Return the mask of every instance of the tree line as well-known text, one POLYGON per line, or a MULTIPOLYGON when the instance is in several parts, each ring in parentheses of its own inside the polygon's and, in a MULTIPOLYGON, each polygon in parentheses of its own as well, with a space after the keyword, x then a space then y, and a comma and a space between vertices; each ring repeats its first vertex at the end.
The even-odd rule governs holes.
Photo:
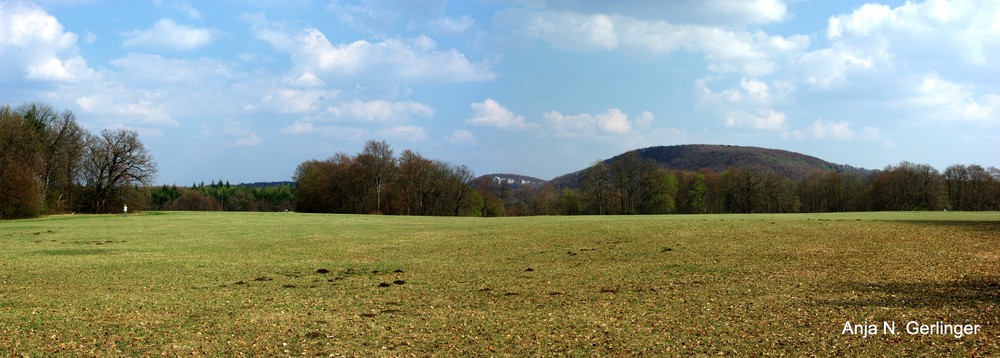
POLYGON ((28 103, 15 107, 8 105, 0 106, 0 219, 32 217, 44 214, 74 212, 109 212, 121 209, 121 205, 142 196, 145 188, 153 181, 157 170, 155 162, 134 131, 123 129, 105 129, 95 135, 79 125, 72 111, 58 111, 45 103, 28 103))
POLYGON ((293 185, 286 183, 262 186, 246 185, 234 185, 221 180, 217 182, 193 184, 189 187, 177 187, 177 185, 153 187, 149 189, 148 206, 151 210, 170 211, 286 211, 295 209, 295 189, 293 185))
POLYGON ((694 172, 669 170, 659 167, 655 161, 643 158, 635 151, 609 162, 600 161, 573 175, 568 185, 549 185, 513 189, 504 182, 482 178, 474 183, 484 202, 499 201, 495 206, 503 209, 505 215, 583 215, 751 213, 946 210, 963 210, 967 211, 1000 210, 1000 169, 975 165, 954 165, 941 172, 928 165, 905 162, 889 166, 879 171, 817 171, 802 180, 794 180, 771 169, 757 166, 732 167, 720 173, 706 169, 694 172))
POLYGON ((118 213, 125 202, 136 209, 173 210, 279 211, 294 210, 306 212, 454 216, 594 215, 817 212, 943 210, 1000 210, 1000 169, 975 165, 952 165, 941 173, 929 165, 904 162, 876 171, 819 171, 797 181, 766 167, 749 166, 732 167, 721 172, 704 169, 696 171, 667 170, 634 151, 610 161, 599 161, 572 176, 570 183, 515 188, 487 177, 475 178, 467 167, 430 159, 408 149, 397 156, 386 141, 369 140, 358 154, 339 153, 325 160, 310 160, 299 164, 294 174, 294 185, 256 186, 234 185, 222 181, 185 186, 151 186, 157 171, 156 164, 134 130, 108 128, 94 134, 80 126, 71 110, 59 112, 45 103, 29 103, 16 107, 0 105, 0 219, 32 217, 44 214, 77 212, 118 213))
POLYGON ((363 150, 355 155, 339 153, 325 160, 310 160, 299 164, 294 175, 296 186, 296 207, 298 211, 308 212, 443 216, 484 215, 482 199, 470 184, 474 178, 472 172, 462 164, 457 166, 437 160, 431 160, 407 149, 397 156, 385 141, 368 140, 365 144, 363 150))

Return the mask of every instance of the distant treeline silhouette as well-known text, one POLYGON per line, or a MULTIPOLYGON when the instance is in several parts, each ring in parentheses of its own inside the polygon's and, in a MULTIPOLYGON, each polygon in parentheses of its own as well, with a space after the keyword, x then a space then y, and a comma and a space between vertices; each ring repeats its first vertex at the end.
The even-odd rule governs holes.
POLYGON ((455 216, 488 216, 749 213, 946 210, 988 211, 1000 209, 1000 169, 975 165, 953 165, 940 172, 929 165, 904 162, 878 170, 866 170, 830 163, 797 153, 763 148, 698 145, 654 147, 628 152, 548 182, 529 180, 500 180, 492 176, 475 177, 467 167, 430 159, 407 149, 397 156, 387 142, 371 140, 355 155, 338 153, 328 159, 303 161, 296 169, 293 182, 234 185, 222 181, 185 186, 153 186, 157 165, 134 131, 119 129, 92 134, 78 125, 71 111, 56 112, 49 104, 29 103, 18 107, 0 106, 0 219, 33 217, 38 215, 78 212, 119 212, 126 203, 132 211, 151 210, 300 211, 304 212, 455 216))

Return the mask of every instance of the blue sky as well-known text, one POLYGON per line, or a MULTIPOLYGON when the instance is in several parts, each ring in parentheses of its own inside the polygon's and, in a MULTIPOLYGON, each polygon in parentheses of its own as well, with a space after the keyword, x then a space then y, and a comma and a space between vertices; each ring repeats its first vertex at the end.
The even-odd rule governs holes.
POLYGON ((385 139, 395 150, 412 149, 428 157, 468 166, 476 173, 508 172, 550 179, 627 150, 649 146, 699 143, 760 146, 796 151, 839 163, 878 169, 905 160, 943 168, 952 164, 1000 165, 1000 1, 925 1, 873 3, 842 1, 775 0, 643 1, 528 0, 446 1, 442 0, 278 1, 90 1, 86 0, 0 1, 0 103, 46 102, 75 112, 79 121, 92 131, 123 127, 137 130, 160 167, 157 182, 182 184, 219 179, 237 182, 288 180, 302 160, 326 158, 338 152, 357 153, 367 139, 385 139))

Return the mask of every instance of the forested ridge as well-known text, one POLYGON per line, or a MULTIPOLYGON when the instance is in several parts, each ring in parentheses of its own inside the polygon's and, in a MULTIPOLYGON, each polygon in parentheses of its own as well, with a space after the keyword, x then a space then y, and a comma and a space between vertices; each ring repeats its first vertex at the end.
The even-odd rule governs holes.
POLYGON ((94 135, 80 126, 71 111, 58 112, 44 103, 29 103, 16 107, 0 106, 0 219, 78 212, 120 212, 125 203, 135 210, 301 211, 305 212, 456 216, 593 215, 948 210, 1000 210, 1000 168, 955 164, 941 172, 929 165, 903 162, 876 171, 831 163, 803 154, 767 148, 713 145, 689 145, 650 147, 627 152, 549 181, 513 174, 493 174, 476 177, 467 167, 427 158, 408 149, 397 154, 386 141, 369 140, 358 154, 338 153, 324 160, 309 160, 300 164, 293 175, 294 182, 232 184, 221 180, 184 186, 155 184, 156 164, 134 130, 108 128, 94 135))

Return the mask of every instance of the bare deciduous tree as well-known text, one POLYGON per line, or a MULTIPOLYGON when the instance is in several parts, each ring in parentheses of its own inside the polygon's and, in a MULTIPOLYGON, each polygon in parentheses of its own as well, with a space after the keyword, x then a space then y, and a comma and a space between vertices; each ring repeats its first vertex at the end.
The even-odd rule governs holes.
POLYGON ((356 160, 363 169, 365 175, 375 188, 376 194, 376 203, 375 212, 381 212, 382 208, 382 195, 384 187, 395 179, 397 172, 396 162, 393 156, 393 151, 387 142, 381 141, 369 140, 366 143, 362 152, 357 156, 356 160))
POLYGON ((45 139, 45 169, 42 176, 43 194, 50 211, 59 212, 65 211, 72 207, 77 190, 77 185, 80 178, 80 168, 85 148, 84 140, 87 132, 78 125, 73 112, 66 110, 58 118, 48 124, 45 139))
POLYGON ((157 169, 153 159, 143 144, 138 138, 138 134, 134 131, 123 129, 106 129, 101 131, 100 136, 93 136, 88 139, 83 168, 86 180, 94 194, 94 209, 98 212, 104 212, 110 209, 109 205, 114 200, 121 200, 129 186, 139 184, 150 185, 154 179, 157 169))

